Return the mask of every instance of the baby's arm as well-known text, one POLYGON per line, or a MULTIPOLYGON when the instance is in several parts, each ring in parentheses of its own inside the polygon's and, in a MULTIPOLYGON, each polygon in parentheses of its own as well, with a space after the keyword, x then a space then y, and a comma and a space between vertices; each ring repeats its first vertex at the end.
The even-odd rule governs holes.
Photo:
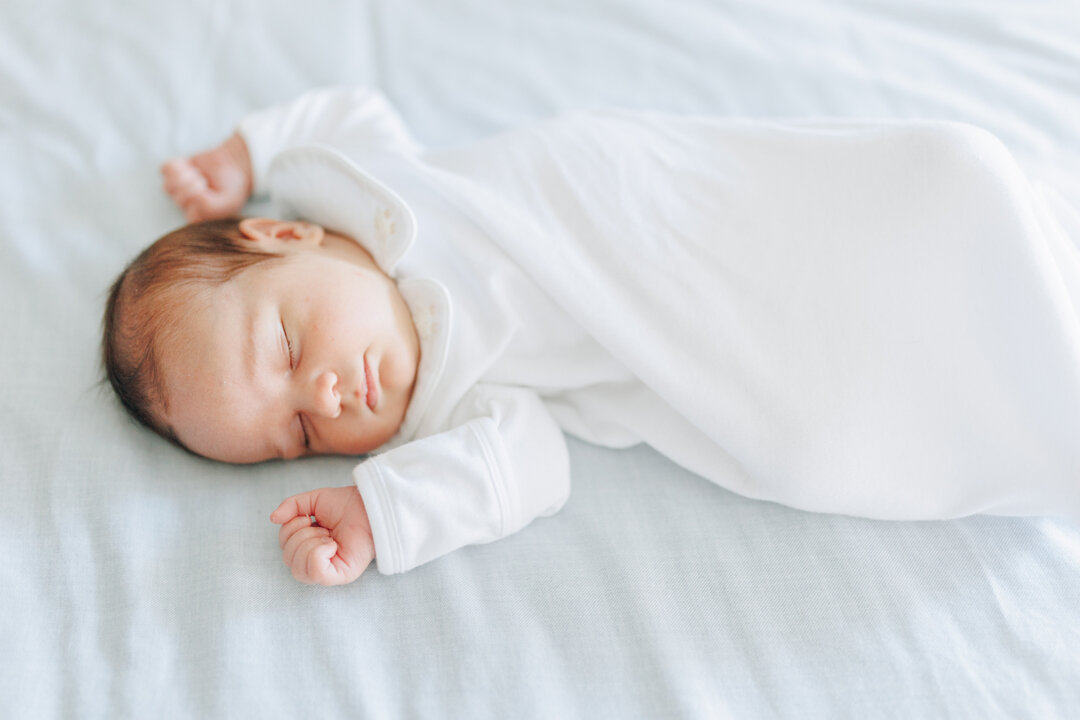
POLYGON ((262 186, 272 158, 287 147, 317 143, 332 146, 353 156, 369 152, 410 155, 418 151, 419 147, 385 97, 370 88, 323 88, 308 92, 290 102, 248 115, 240 122, 236 132, 219 146, 191 157, 172 160, 162 167, 166 191, 184 212, 189 222, 224 218, 237 215, 252 194, 265 192, 262 186))
POLYGON ((270 517, 273 522, 280 525, 279 542, 283 551, 283 560, 290 568, 295 579, 308 584, 337 585, 354 581, 364 572, 374 558, 374 542, 364 503, 355 485, 345 487, 319 489, 293 496, 283 501, 270 517))
POLYGON ((331 87, 309 91, 289 102, 247 115, 238 125, 237 130, 246 143, 253 171, 253 192, 259 196, 268 190, 264 184, 272 159, 283 150, 301 145, 322 144, 339 150, 360 163, 368 155, 415 155, 420 148, 387 98, 376 90, 362 87, 331 87))
POLYGON ((180 158, 169 161, 161 169, 164 180, 164 189, 184 212, 189 223, 230 217, 238 214, 252 193, 253 174, 250 156, 246 143, 239 133, 235 133, 217 147, 188 158, 180 158))
POLYGON ((370 457, 355 468, 352 474, 362 496, 378 555, 378 571, 383 574, 399 574, 464 546, 490 542, 517 532, 537 517, 552 514, 564 505, 570 492, 569 459, 564 435, 535 392, 526 388, 478 384, 463 399, 445 423, 449 429, 420 438, 370 457))

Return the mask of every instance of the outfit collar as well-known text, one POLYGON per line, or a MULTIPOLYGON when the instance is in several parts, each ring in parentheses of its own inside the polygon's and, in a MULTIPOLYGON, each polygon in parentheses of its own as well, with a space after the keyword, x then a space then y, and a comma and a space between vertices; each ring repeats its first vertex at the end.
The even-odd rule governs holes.
POLYGON ((303 218, 353 238, 370 253, 378 266, 394 279, 410 310, 419 338, 421 351, 416 383, 403 423, 392 439, 375 452, 382 452, 412 440, 434 393, 445 367, 449 346, 452 315, 450 294, 443 284, 430 278, 400 277, 396 271, 398 263, 415 242, 417 230, 415 216, 403 199, 383 183, 361 169, 342 153, 328 146, 313 145, 287 149, 276 156, 270 164, 266 184, 278 214, 284 218, 303 218))

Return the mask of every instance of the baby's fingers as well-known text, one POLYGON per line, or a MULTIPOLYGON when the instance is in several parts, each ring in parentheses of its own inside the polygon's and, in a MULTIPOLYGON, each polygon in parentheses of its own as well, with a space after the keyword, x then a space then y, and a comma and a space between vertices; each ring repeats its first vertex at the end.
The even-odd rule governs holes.
POLYGON ((173 160, 162 167, 165 191, 181 209, 190 223, 210 218, 216 210, 214 194, 209 185, 207 178, 186 160, 173 160))
POLYGON ((285 564, 293 568, 297 558, 301 553, 303 546, 310 541, 320 541, 329 537, 329 531, 322 527, 309 525, 308 527, 297 530, 286 540, 282 547, 282 558, 285 564))
POLYGON ((316 583, 326 586, 342 585, 356 580, 367 568, 367 564, 355 567, 346 562, 340 554, 341 546, 332 540, 318 545, 312 545, 304 568, 305 572, 304 577, 298 576, 294 570, 294 578, 306 583, 316 583))
POLYGON ((295 553, 288 564, 294 578, 299 581, 310 584, 323 583, 323 570, 330 565, 330 558, 334 556, 337 550, 337 545, 331 538, 314 536, 306 539, 297 544, 295 553))
POLYGON ((221 210, 222 204, 219 197, 212 191, 204 189, 182 199, 177 198, 177 202, 183 211, 188 222, 193 223, 220 218, 222 214, 221 210))
POLYGON ((294 577, 302 582, 326 585, 340 584, 335 581, 337 574, 332 562, 338 550, 338 545, 332 538, 311 547, 306 560, 304 577, 298 577, 294 569, 294 577))
POLYGON ((206 177, 185 159, 178 159, 167 162, 161 169, 165 191, 175 198, 188 197, 197 192, 204 191, 209 187, 206 177))
POLYGON ((313 514, 318 491, 308 491, 285 499, 271 514, 270 518, 272 522, 282 524, 298 516, 307 518, 313 514))
MULTIPOLYGON (((296 532, 314 526, 308 516, 298 516, 287 522, 279 529, 279 546, 284 548, 288 541, 296 532)), ((324 530, 326 528, 319 528, 324 530)))

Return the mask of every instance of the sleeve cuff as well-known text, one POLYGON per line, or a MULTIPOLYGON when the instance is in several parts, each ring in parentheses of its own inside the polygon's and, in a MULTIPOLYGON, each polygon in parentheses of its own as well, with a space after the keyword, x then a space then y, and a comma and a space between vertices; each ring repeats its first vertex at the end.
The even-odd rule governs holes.
POLYGON ((254 197, 263 197, 267 194, 266 179, 270 162, 272 158, 266 148, 267 143, 262 142, 257 128, 258 120, 258 113, 243 119, 234 130, 243 138, 248 150, 252 169, 252 193, 254 197))
POLYGON ((400 544, 400 535, 386 486, 381 474, 377 459, 371 458, 357 465, 353 471, 353 478, 364 502, 375 546, 375 558, 379 573, 388 575, 405 572, 401 558, 403 554, 400 544))

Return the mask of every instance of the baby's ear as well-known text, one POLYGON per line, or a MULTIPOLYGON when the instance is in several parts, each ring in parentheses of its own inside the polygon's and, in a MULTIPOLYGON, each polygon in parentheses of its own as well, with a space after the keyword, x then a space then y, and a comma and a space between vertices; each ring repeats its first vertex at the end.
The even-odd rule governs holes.
POLYGON ((309 246, 319 246, 324 238, 324 230, 320 225, 301 221, 286 221, 267 218, 245 218, 239 222, 239 229, 245 238, 259 245, 262 250, 271 252, 298 245, 309 246))

